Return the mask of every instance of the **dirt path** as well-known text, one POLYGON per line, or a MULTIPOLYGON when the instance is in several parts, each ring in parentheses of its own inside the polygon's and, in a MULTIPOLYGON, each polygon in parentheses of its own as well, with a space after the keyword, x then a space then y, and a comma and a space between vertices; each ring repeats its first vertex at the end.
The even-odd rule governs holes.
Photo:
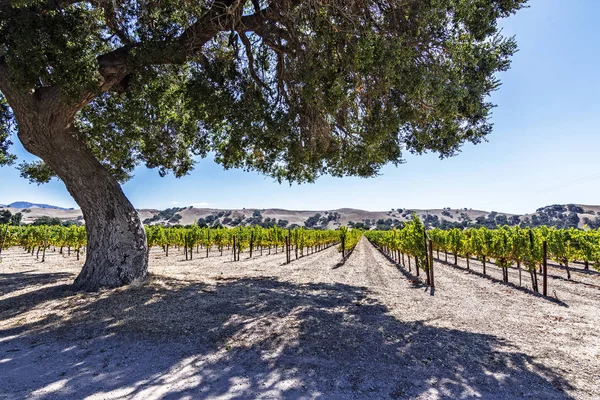
POLYGON ((568 306, 538 298, 516 288, 500 284, 436 262, 436 291, 410 283, 405 273, 363 238, 345 265, 335 247, 301 258, 286 266, 284 253, 259 256, 233 263, 228 253, 211 252, 209 258, 201 258, 202 250, 189 262, 175 252, 168 258, 154 248, 151 259, 152 281, 139 287, 84 294, 71 292, 68 285, 83 262, 51 254, 43 265, 15 250, 10 250, 0 267, 0 399, 81 399, 152 399, 175 398, 256 399, 290 398, 357 399, 408 398, 424 399, 461 398, 510 399, 592 399, 600 397, 596 376, 600 376, 599 299, 578 295, 574 288, 559 295, 568 306))

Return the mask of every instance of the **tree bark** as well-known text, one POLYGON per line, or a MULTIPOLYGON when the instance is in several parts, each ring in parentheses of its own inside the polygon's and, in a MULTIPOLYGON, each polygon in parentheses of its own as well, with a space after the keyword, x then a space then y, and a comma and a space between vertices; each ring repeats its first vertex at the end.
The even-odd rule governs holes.
MULTIPOLYGON (((148 254, 145 231, 137 212, 123 193, 117 181, 90 154, 85 166, 76 164, 80 172, 87 168, 91 174, 84 177, 71 177, 67 171, 60 173, 53 167, 65 183, 68 189, 81 208, 86 224, 88 242, 85 263, 81 272, 75 281, 75 287, 81 290, 94 291, 104 287, 110 288, 123 286, 147 277, 148 254)), ((87 148, 79 153, 80 160, 84 159, 83 153, 88 153, 87 148)))
POLYGON ((72 119, 63 103, 62 107, 49 107, 48 111, 43 113, 39 111, 26 116, 22 113, 16 112, 19 125, 18 136, 25 149, 41 158, 56 174, 62 181, 81 209, 86 223, 87 243, 86 259, 82 270, 74 283, 75 289, 89 291, 118 287, 146 278, 148 259, 146 237, 143 225, 136 210, 125 196, 118 182, 95 157, 84 142, 78 138, 78 132, 73 128, 72 119))

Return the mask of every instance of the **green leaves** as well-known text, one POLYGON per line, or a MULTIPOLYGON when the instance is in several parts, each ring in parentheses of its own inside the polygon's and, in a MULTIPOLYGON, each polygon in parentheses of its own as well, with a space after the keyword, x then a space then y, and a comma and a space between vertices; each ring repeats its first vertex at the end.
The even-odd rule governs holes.
POLYGON ((4 97, 0 92, 0 167, 13 164, 17 157, 7 152, 12 143, 10 139, 13 120, 13 115, 4 97))
POLYGON ((54 172, 51 168, 42 161, 35 161, 33 162, 25 162, 21 163, 18 167, 21 177, 27 179, 32 183, 42 184, 47 183, 56 176, 54 172))
POLYGON ((199 133, 199 121, 191 114, 189 102, 185 92, 185 81, 189 72, 188 68, 177 66, 149 67, 144 73, 132 78, 129 83, 130 91, 122 95, 104 94, 99 97, 80 113, 77 123, 82 136, 97 157, 122 181, 126 181, 137 164, 143 163, 150 168, 157 168, 162 176, 171 171, 178 177, 185 175, 193 168, 195 156, 206 156, 209 149, 208 137, 199 133))
MULTIPOLYGON (((12 80, 28 91, 59 87, 64 103, 82 110, 75 120, 81 136, 99 160, 122 182, 139 163, 180 177, 192 170, 195 159, 214 151, 215 160, 227 168, 254 170, 290 182, 310 182, 323 175, 371 177, 377 175, 383 164, 403 164, 403 150, 418 154, 435 151, 441 158, 456 155, 465 142, 480 143, 491 131, 489 94, 500 86, 496 73, 506 70, 516 47, 514 40, 500 35, 496 21, 522 8, 525 0, 460 0, 404 1, 396 0, 260 1, 260 12, 250 2, 169 0, 158 2, 94 2, 59 6, 53 2, 26 2, 0 7, 0 55, 4 55, 12 80)), ((0 130, 0 163, 7 163, 7 135, 0 130)))
POLYGON ((82 89, 97 88, 98 79, 96 58, 100 53, 110 50, 110 45, 102 39, 104 31, 101 11, 96 8, 77 4, 54 10, 44 10, 37 6, 25 6, 8 8, 0 6, 0 47, 4 52, 12 80, 24 89, 31 89, 61 84, 65 96, 76 97, 82 89))

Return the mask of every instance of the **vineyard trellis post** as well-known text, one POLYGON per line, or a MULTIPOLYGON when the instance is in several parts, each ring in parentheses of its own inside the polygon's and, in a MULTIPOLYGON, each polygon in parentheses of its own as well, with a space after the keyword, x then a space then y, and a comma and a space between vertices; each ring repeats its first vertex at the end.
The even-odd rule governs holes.
POLYGON ((430 238, 428 242, 429 252, 429 260, 430 264, 429 266, 430 284, 431 288, 435 288, 434 273, 433 250, 433 243, 431 239, 430 238))
POLYGON ((543 295, 547 297, 547 242, 543 240, 543 295))
POLYGON ((210 228, 208 228, 207 231, 207 237, 206 254, 206 258, 210 257, 209 256, 210 246, 211 248, 210 242, 211 238, 210 233, 210 228))
POLYGON ((184 234, 184 247, 185 259, 187 262, 188 258, 188 249, 187 236, 188 235, 184 234))
POLYGON ((427 285, 431 285, 430 274, 430 264, 428 246, 427 233, 425 229, 424 228, 423 233, 425 256, 425 263, 426 281, 427 285))
POLYGON ((232 247, 234 260, 232 261, 237 261, 236 256, 236 236, 234 233, 233 238, 233 245, 232 247))
POLYGON ((45 228, 45 233, 43 245, 44 246, 43 251, 42 258, 41 262, 45 262, 45 256, 47 244, 48 236, 48 227, 45 228))

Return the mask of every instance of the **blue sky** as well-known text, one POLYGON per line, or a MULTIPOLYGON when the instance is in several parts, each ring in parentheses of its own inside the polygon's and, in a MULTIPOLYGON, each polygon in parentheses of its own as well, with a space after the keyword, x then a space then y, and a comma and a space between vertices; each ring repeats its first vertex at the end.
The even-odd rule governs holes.
MULTIPOLYGON (((169 176, 161 179, 156 171, 139 168, 133 179, 124 185, 124 191, 137 208, 161 208, 190 205, 224 208, 278 208, 318 210, 348 207, 365 209, 466 207, 515 213, 533 212, 538 207, 558 203, 600 204, 600 47, 599 0, 531 0, 529 8, 502 22, 504 34, 517 36, 519 51, 514 57, 511 70, 500 75, 503 85, 491 98, 497 106, 492 117, 495 126, 488 142, 476 146, 465 145, 461 154, 451 159, 439 160, 435 155, 413 156, 406 154, 407 163, 398 167, 388 166, 383 169, 381 176, 372 179, 322 177, 314 184, 297 185, 279 184, 272 179, 254 173, 232 170, 226 171, 209 159, 202 160, 189 176, 179 179, 169 176)), ((9 167, 0 169, 0 203, 22 200, 72 207, 76 205, 61 182, 55 181, 42 186, 32 185, 20 178, 17 171, 9 167)), ((21 159, 32 159, 17 142, 13 149, 21 159)))

